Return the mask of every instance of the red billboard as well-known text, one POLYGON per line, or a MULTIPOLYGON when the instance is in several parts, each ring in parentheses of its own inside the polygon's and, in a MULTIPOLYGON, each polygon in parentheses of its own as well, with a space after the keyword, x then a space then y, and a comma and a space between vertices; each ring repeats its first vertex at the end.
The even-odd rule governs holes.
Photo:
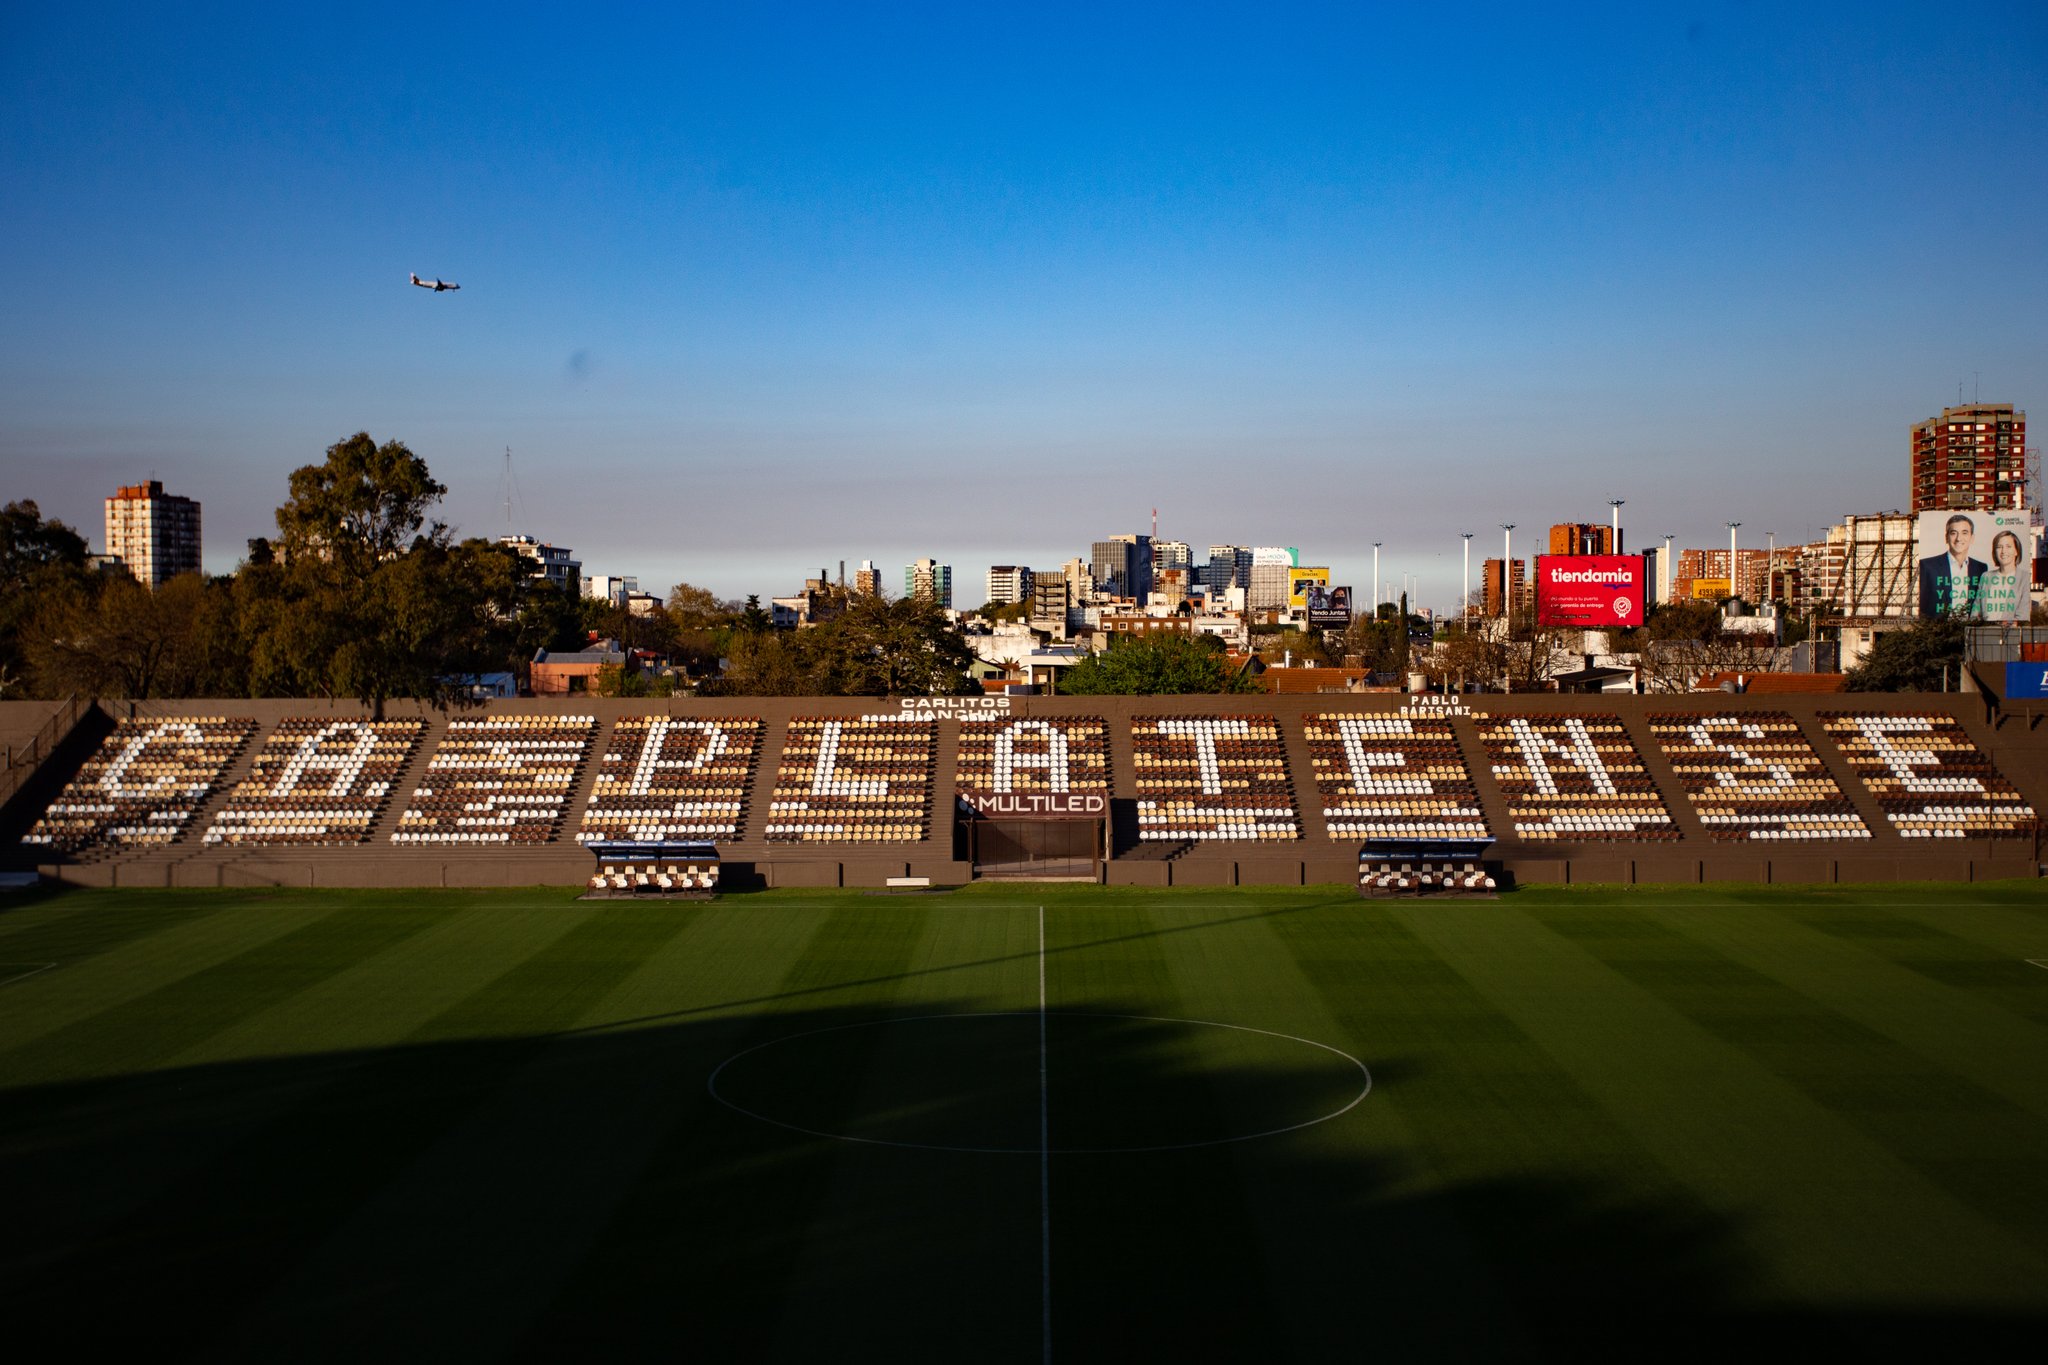
POLYGON ((1538 625, 1583 627, 1634 627, 1642 624, 1645 601, 1645 560, 1635 555, 1543 555, 1537 557, 1536 592, 1538 625))

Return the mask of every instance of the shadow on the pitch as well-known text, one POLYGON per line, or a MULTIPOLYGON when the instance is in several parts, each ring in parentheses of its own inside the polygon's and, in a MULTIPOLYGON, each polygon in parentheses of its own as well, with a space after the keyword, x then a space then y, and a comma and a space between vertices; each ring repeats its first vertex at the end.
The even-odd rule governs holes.
POLYGON ((1043 1091, 1036 1015, 906 1023, 874 1009, 788 1010, 600 1033, 462 1041, 243 1062, 0 1092, 0 1135, 12 1189, 0 1235, 6 1318, 16 1338, 215 1359, 349 1359, 1042 1360, 1044 1193, 1048 1188, 1054 1360, 1530 1359, 1980 1355, 2034 1338, 2043 1322, 1897 1311, 1773 1312, 1738 1225, 1687 1203, 1677 1191, 1629 1197, 1560 1174, 1441 1179, 1435 1162, 1478 1164, 1491 1148, 1445 1153, 1406 1145, 1397 1111, 1416 1064, 1372 1058, 1374 1094, 1331 1122, 1249 1142, 1219 1140, 1333 1110, 1359 1083, 1340 1059, 1288 1040, 1217 1038, 1133 1008, 1047 1013, 1043 1091), (1053 1149, 1157 1147, 1163 1134, 1212 1145, 1038 1156, 1041 1117, 1053 1149), (737 1112, 710 1094, 706 1077, 719 1073, 726 1097, 801 1132, 737 1112))

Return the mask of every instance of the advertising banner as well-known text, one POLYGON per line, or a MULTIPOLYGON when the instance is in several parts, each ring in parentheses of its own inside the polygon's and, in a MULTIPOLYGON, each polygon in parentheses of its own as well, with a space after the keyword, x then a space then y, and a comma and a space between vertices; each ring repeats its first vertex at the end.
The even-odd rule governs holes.
POLYGON ((2029 619, 2033 548, 2028 512, 2017 508, 1991 511, 1924 511, 1917 519, 1919 614, 1924 617, 1958 615, 1975 619, 2021 621, 2029 619))
POLYGON ((1692 580, 1690 594, 1692 599, 1698 601, 1722 601, 1732 596, 1732 581, 1726 577, 1700 577, 1692 580))
POLYGON ((2009 662, 2005 665, 2006 677, 2006 696, 2007 700, 2048 698, 2048 663, 2036 662, 2009 662))
POLYGON ((1327 588, 1330 572, 1327 567, 1296 567, 1289 570, 1289 607, 1299 610, 1308 606, 1307 594, 1311 588, 1327 588))
POLYGON ((1350 623, 1352 614, 1351 606, 1352 589, 1348 586, 1311 586, 1306 595, 1306 610, 1307 624, 1310 629, 1347 629, 1350 623))
POLYGON ((1622 555, 1537 555, 1536 589, 1538 625, 1585 627, 1633 627, 1641 625, 1644 613, 1645 562, 1641 557, 1622 555))

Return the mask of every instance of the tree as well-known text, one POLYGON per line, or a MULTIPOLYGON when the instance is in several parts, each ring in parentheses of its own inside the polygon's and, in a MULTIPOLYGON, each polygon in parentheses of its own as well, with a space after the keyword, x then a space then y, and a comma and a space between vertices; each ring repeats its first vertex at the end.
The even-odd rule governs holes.
POLYGON ((1968 622, 1959 616, 1922 619, 1879 636, 1861 663, 1847 672, 1846 690, 1868 692, 1933 691, 1958 688, 1964 664, 1968 622))
POLYGON ((961 695, 979 691, 969 673, 976 656, 945 611, 930 597, 914 596, 891 600, 879 594, 864 594, 852 599, 838 616, 808 632, 838 695, 961 695))
MULTIPOLYGON (((329 447, 323 464, 303 466, 290 475, 290 498, 276 513, 283 552, 288 560, 323 559, 361 575, 371 565, 409 549, 420 538, 429 508, 448 491, 430 476, 426 463, 399 441, 377 445, 365 431, 329 447)), ((448 530, 437 522, 428 527, 425 539, 447 543, 448 530)))
POLYGON ((47 695, 81 694, 142 700, 155 698, 232 693, 243 679, 230 594, 194 572, 173 577, 153 592, 125 574, 59 587, 45 594, 26 634, 25 649, 40 691, 47 695))
POLYGON ((1255 692, 1259 687, 1244 671, 1232 669, 1220 638, 1160 633, 1114 639, 1106 650, 1081 660, 1060 677, 1059 692, 1070 695, 1175 695, 1255 692))
POLYGON ((769 612, 762 608, 758 595, 749 595, 736 623, 739 630, 746 633, 756 634, 773 629, 773 619, 769 612))
POLYGON ((85 589, 86 542, 76 531, 60 521, 43 519, 34 500, 10 502, 0 512, 0 698, 24 694, 31 682, 25 647, 25 635, 39 606, 54 593, 85 589))
MULTIPOLYGON (((699 631, 732 625, 743 607, 738 602, 719 599, 709 590, 684 582, 672 586, 663 607, 681 631, 699 631)), ((750 599, 749 604, 758 608, 758 599, 750 599)))

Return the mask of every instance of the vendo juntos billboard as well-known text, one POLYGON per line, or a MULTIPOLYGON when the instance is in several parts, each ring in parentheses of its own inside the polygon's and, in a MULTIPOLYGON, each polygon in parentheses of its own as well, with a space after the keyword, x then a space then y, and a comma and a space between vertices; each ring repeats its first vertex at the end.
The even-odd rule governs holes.
POLYGON ((1641 624, 1645 608, 1644 559, 1625 555, 1537 555, 1536 586, 1537 624, 1580 627, 1633 627, 1641 624))

